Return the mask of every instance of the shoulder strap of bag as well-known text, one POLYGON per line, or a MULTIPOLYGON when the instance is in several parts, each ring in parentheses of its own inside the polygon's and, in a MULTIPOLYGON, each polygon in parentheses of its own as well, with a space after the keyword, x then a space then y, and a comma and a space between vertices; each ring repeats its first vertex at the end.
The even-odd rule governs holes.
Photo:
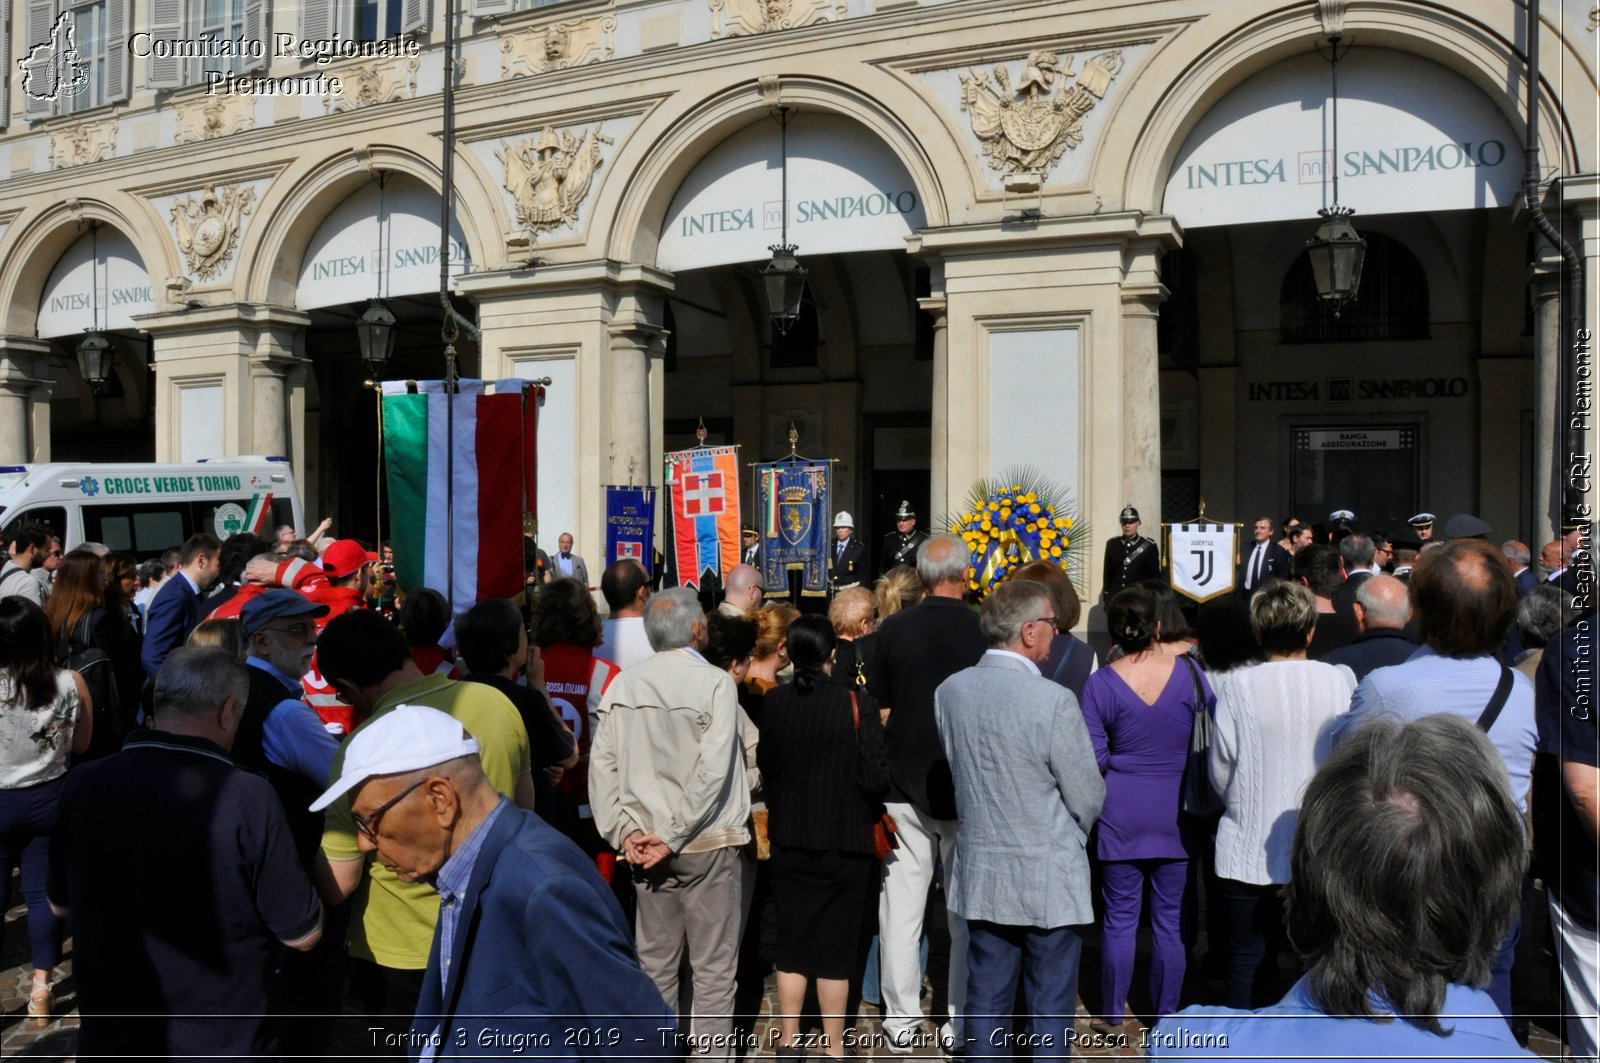
POLYGON ((1492 728, 1508 699, 1513 686, 1514 678, 1511 670, 1502 664, 1499 681, 1488 704, 1478 719, 1476 726, 1482 731, 1486 733, 1492 728))
POLYGON ((860 719, 857 694, 855 690, 851 688, 850 697, 854 726, 857 733, 859 733, 860 727, 860 719))
POLYGON ((1205 696, 1198 668, 1188 653, 1178 655, 1190 672, 1195 692, 1195 712, 1202 712, 1205 708, 1205 696))

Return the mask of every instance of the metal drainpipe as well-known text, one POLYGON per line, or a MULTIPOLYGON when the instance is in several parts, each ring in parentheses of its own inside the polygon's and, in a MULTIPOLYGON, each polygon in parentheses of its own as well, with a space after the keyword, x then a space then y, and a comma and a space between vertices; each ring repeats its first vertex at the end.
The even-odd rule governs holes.
POLYGON ((1582 258, 1543 212, 1541 200, 1538 145, 1539 113, 1540 0, 1527 0, 1527 138, 1525 153, 1524 197, 1535 229, 1560 252, 1566 272, 1573 304, 1568 327, 1562 330, 1564 353, 1558 378, 1562 394, 1561 414, 1565 428, 1566 455, 1559 460, 1566 486, 1566 503, 1577 502, 1584 492, 1579 486, 1580 474, 1573 459, 1584 452, 1585 430, 1579 426, 1576 387, 1578 367, 1578 338, 1585 326, 1586 287, 1582 258))

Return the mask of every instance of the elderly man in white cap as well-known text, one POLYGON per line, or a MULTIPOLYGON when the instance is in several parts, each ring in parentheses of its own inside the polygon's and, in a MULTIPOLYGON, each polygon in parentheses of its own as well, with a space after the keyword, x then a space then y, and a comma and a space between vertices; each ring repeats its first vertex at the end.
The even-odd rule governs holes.
POLYGON ((831 561, 831 586, 835 592, 870 581, 868 552, 865 544, 854 537, 855 526, 851 514, 846 511, 841 511, 835 515, 833 523, 836 540, 831 561))
POLYGON ((638 961, 622 911, 588 859, 574 844, 530 812, 517 808, 491 785, 481 767, 479 743, 450 715, 421 705, 400 705, 356 732, 350 740, 337 778, 311 807, 321 809, 347 793, 362 851, 375 854, 402 882, 428 882, 439 892, 440 914, 408 1047, 422 1060, 447 1056, 524 1054, 539 1057, 642 1057, 663 1052, 660 1029, 670 1024, 670 1014, 638 961))

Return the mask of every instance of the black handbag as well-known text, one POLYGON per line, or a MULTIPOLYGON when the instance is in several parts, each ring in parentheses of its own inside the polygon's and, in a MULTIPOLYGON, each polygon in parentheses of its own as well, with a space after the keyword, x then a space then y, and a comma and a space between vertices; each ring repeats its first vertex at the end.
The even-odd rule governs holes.
POLYGON ((1195 705, 1188 754, 1180 784, 1180 809, 1185 814, 1196 817, 1212 817, 1220 815, 1225 805, 1210 781, 1209 760, 1214 723, 1206 707, 1205 696, 1198 669, 1188 655, 1184 654, 1180 658, 1189 669, 1195 690, 1195 705))

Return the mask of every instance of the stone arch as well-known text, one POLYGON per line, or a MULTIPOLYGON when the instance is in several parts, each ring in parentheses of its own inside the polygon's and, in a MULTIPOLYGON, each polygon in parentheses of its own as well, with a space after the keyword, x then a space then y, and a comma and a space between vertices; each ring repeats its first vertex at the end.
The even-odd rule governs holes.
MULTIPOLYGON (((418 144, 378 144, 358 147, 289 168, 268 192, 257 211, 268 219, 242 257, 240 275, 245 278, 241 297, 249 301, 292 307, 301 264, 309 243, 332 209, 371 180, 373 169, 408 175, 438 193, 443 186, 438 164, 424 153, 434 138, 420 135, 418 144)), ((476 159, 458 147, 456 155, 456 193, 458 205, 454 217, 478 270, 504 266, 504 243, 498 234, 509 227, 497 195, 476 159)))
MULTIPOLYGON (((615 161, 614 171, 631 175, 617 195, 614 207, 598 215, 612 218, 605 245, 607 257, 620 262, 654 264, 660 229, 674 195, 693 167, 715 146, 738 130, 757 121, 768 120, 772 109, 756 81, 744 81, 685 110, 671 113, 661 110, 647 119, 644 135, 632 139, 639 156, 615 161)), ((823 79, 801 76, 779 78, 782 104, 838 115, 859 123, 884 142, 904 166, 922 200, 928 228, 946 225, 951 214, 934 152, 914 134, 901 116, 926 106, 897 82, 886 80, 877 94, 823 79)))
POLYGON ((94 220, 117 230, 138 252, 154 287, 160 288, 166 278, 183 274, 175 243, 165 237, 167 229, 148 201, 122 193, 110 192, 103 198, 83 199, 55 204, 17 222, 16 234, 4 256, 6 265, 0 268, 0 298, 6 307, 3 332, 12 335, 31 336, 36 333, 39 305, 46 283, 57 261, 86 230, 85 225, 94 220))
MULTIPOLYGON (((1183 72, 1171 81, 1147 79, 1123 103, 1123 113, 1145 119, 1112 123, 1113 136, 1122 143, 1107 143, 1105 157, 1130 159, 1121 192, 1127 208, 1161 211, 1170 170, 1191 131, 1222 98, 1246 80, 1281 61, 1303 54, 1324 35, 1313 5, 1277 10, 1244 25, 1218 25, 1208 33, 1210 19, 1190 29, 1191 40, 1177 39, 1164 57, 1183 72)), ((1521 32, 1522 15, 1515 15, 1512 39, 1493 27, 1512 6, 1466 0, 1453 10, 1376 7, 1352 9, 1345 18, 1345 38, 1363 46, 1389 48, 1426 59, 1469 80, 1504 116, 1520 138, 1524 137, 1521 32)), ((1586 172, 1595 168, 1596 131, 1572 122, 1557 101, 1562 98, 1591 99, 1595 91, 1558 93, 1549 73, 1560 63, 1564 69, 1589 70, 1555 26, 1546 25, 1544 70, 1540 122, 1540 157, 1549 165, 1560 159, 1567 172, 1586 172)))

